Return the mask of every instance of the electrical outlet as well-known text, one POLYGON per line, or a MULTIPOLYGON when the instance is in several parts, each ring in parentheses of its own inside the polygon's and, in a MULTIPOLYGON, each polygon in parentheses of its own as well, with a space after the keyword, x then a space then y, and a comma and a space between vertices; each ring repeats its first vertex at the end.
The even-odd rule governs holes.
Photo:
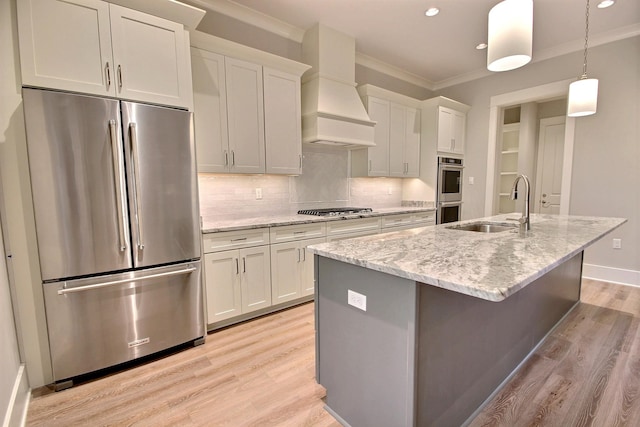
POLYGON ((621 249, 621 239, 619 238, 614 238, 613 241, 613 248, 616 249, 621 249))
POLYGON ((257 200, 261 200, 262 198, 262 189, 260 188, 256 188, 255 191, 256 198, 257 200))
POLYGON ((474 177, 469 177, 468 180, 469 185, 474 185, 475 179, 474 181, 474 177))
POLYGON ((392 195, 392 188, 393 187, 389 186, 387 192, 388 195, 392 195))
POLYGON ((366 311, 366 295, 361 294, 353 291, 352 290, 348 290, 348 304, 364 311, 366 311))

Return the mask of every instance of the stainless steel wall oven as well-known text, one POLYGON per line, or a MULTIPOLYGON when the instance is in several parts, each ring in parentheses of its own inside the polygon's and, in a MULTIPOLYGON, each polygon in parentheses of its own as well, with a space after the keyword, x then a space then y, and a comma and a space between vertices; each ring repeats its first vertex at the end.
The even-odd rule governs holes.
POLYGON ((442 157, 438 157, 437 201, 437 211, 436 220, 437 224, 458 221, 461 219, 462 195, 463 160, 458 158, 442 157))

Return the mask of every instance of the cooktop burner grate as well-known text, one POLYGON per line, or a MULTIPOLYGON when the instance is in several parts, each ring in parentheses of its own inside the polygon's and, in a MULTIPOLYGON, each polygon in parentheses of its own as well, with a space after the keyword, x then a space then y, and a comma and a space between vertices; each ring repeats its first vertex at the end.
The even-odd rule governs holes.
POLYGON ((331 208, 315 209, 299 210, 298 214, 312 215, 321 216, 335 216, 353 214, 372 212, 372 208, 363 208, 347 207, 342 208, 331 208))

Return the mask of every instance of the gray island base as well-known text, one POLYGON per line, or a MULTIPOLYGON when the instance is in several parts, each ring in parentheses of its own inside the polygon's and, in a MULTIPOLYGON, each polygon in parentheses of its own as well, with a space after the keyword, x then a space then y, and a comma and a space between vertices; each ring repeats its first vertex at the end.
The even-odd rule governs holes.
MULTIPOLYGON (((399 251, 411 247, 432 247, 435 241, 444 239, 455 245, 455 239, 481 239, 470 243, 476 246, 483 241, 496 247, 491 257, 504 260, 499 249, 507 246, 512 259, 522 255, 513 250, 519 239, 518 235, 487 236, 477 237, 440 226, 424 228, 415 233, 403 232, 348 241, 314 246, 316 275, 316 379, 327 390, 326 407, 343 425, 355 427, 434 426, 463 426, 500 387, 545 337, 579 301, 583 253, 584 248, 622 224, 625 220, 567 217, 559 220, 539 217, 532 223, 532 232, 526 243, 525 256, 536 256, 536 251, 552 251, 546 244, 562 248, 541 271, 527 271, 527 265, 513 266, 515 281, 509 282, 506 272, 496 279, 500 293, 484 292, 485 299, 471 289, 464 292, 464 284, 446 282, 442 271, 437 275, 417 270, 430 268, 429 263, 438 263, 442 254, 425 252, 418 263, 412 254, 412 272, 397 274, 402 257, 400 253, 390 256, 394 242, 400 242, 399 251), (567 218, 581 231, 572 233, 573 225, 567 226, 567 218), (565 245, 554 244, 553 232, 565 245), (570 245, 560 229, 572 236, 570 245), (488 239, 504 239, 499 244, 488 239), (522 274, 533 279, 522 280, 522 274)), ((474 283, 473 287, 491 288, 485 276, 483 284, 474 283)), ((447 253, 451 265, 460 265, 452 254, 447 253)))

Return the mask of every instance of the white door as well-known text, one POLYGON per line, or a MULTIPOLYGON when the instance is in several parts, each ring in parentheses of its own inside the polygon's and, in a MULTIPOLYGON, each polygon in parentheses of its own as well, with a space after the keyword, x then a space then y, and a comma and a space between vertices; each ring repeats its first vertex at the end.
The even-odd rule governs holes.
POLYGON ((197 48, 192 47, 191 52, 193 83, 194 116, 195 138, 197 146, 197 153, 198 171, 212 173, 229 172, 228 132, 227 127, 227 108, 225 66, 224 56, 197 48))
POLYGON ((375 147, 371 147, 367 148, 368 156, 368 176, 389 176, 389 114, 390 105, 388 101, 372 97, 368 97, 368 106, 367 111, 371 120, 376 121, 374 132, 374 139, 375 147))
POLYGON ((313 253, 306 250, 307 246, 323 243, 325 242, 325 238, 321 238, 317 239, 312 239, 301 242, 305 245, 301 248, 302 257, 301 288, 301 296, 313 295, 315 290, 315 279, 314 258, 313 253))
POLYGON ((421 123, 420 116, 420 112, 418 109, 406 107, 406 114, 407 119, 406 124, 406 132, 404 152, 406 165, 406 170, 405 177, 419 177, 420 151, 421 123))
POLYGON ((213 323, 242 314, 241 302, 240 269, 237 249, 236 250, 204 254, 204 269, 207 310, 207 324, 213 323))
POLYGON ((389 176, 396 177, 404 177, 406 171, 404 150, 405 146, 406 130, 407 127, 406 122, 406 107, 401 105, 392 103, 390 107, 389 132, 389 176))
POLYGON ((17 6, 22 78, 24 85, 53 88, 99 95, 114 96, 115 78, 111 44, 109 12, 109 3, 96 0, 39 1, 33 0, 19 0, 17 6))
POLYGON ((266 174, 300 174, 302 157, 301 126, 301 107, 300 78, 295 75, 264 67, 263 72, 264 96, 264 115, 266 158, 266 174))
POLYGON ((538 148, 538 164, 536 174, 536 186, 534 206, 534 212, 539 213, 559 214, 562 177, 565 120, 564 116, 545 119, 541 119, 540 124, 538 148))
POLYGON ((272 293, 272 301, 274 305, 295 299, 300 297, 300 265, 303 255, 302 255, 299 241, 287 242, 289 243, 271 244, 272 269, 271 273, 272 293))
POLYGON ((242 314, 271 306, 271 300, 270 256, 268 246, 260 246, 252 248, 242 249, 239 252, 239 261, 241 273, 242 301, 242 314))
POLYGON ((227 57, 225 61, 227 90, 228 126, 231 172, 238 173, 265 173, 264 106, 263 99, 263 80, 262 67, 256 64, 227 57))
POLYGON ((172 105, 189 108, 191 103, 191 78, 188 54, 185 41, 185 31, 182 25, 137 11, 110 4, 111 36, 115 66, 116 91, 118 96, 125 99, 150 102, 166 105, 172 105))

